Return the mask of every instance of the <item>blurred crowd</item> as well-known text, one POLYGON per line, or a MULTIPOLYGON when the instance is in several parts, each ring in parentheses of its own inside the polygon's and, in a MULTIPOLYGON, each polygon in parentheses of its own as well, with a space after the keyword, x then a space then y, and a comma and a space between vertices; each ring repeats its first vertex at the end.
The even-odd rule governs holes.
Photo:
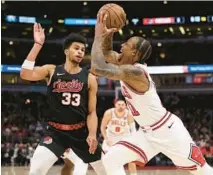
MULTIPOLYGON (((43 135, 43 131, 46 125, 46 118, 48 118, 48 105, 46 101, 46 95, 39 93, 24 93, 2 92, 1 98, 2 96, 1 126, 2 130, 1 141, 1 161, 3 166, 10 165, 20 166, 28 165, 35 149, 40 139, 43 135)), ((208 162, 213 166, 213 103, 210 103, 213 98, 213 94, 204 95, 167 93, 162 93, 160 96, 165 107, 181 118, 185 125, 203 153, 208 162)), ((100 122, 105 110, 113 106, 113 96, 99 96, 97 110, 100 122), (104 106, 99 104, 105 104, 104 106)), ((150 161, 147 165, 155 165, 159 166, 172 165, 172 161, 160 153, 150 161)), ((99 133, 99 140, 102 141, 102 137, 99 133)), ((60 159, 57 163, 61 163, 60 159)))
MULTIPOLYGON (((192 42, 182 43, 171 43, 161 43, 162 46, 158 46, 159 43, 152 43, 152 53, 150 57, 146 62, 149 66, 172 65, 176 65, 199 64, 212 64, 213 62, 210 55, 213 55, 213 50, 210 48, 213 48, 213 42, 206 42, 196 43, 192 42)), ((20 65, 23 63, 23 59, 25 58, 27 53, 31 48, 32 44, 25 42, 16 42, 15 41, 13 45, 9 45, 6 41, 2 40, 2 64, 15 64, 20 65)), ((54 64, 58 65, 63 63, 65 58, 63 52, 61 43, 46 43, 42 50, 39 54, 38 59, 36 63, 38 65, 50 64, 54 64), (51 50, 53 52, 48 52, 51 50)), ((90 42, 86 51, 86 55, 83 61, 82 60, 82 65, 87 65, 90 61, 90 52, 92 43, 90 42)), ((119 40, 120 41, 114 43, 113 47, 115 51, 120 51, 121 45, 127 39, 119 40)), ((129 36, 124 38, 128 38, 131 36, 129 36)))

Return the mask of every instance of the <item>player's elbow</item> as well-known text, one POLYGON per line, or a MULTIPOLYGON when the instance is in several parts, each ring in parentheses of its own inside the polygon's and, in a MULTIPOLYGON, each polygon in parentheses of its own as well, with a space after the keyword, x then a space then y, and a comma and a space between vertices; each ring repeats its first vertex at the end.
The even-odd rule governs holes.
POLYGON ((21 79, 26 80, 31 80, 30 72, 29 72, 25 70, 21 69, 20 74, 21 79))
POLYGON ((20 77, 25 80, 27 80, 27 75, 26 70, 25 72, 22 68, 20 72, 20 77))
POLYGON ((109 71, 107 71, 109 70, 101 66, 100 66, 95 65, 91 67, 91 73, 97 76, 101 76, 100 77, 105 75, 108 74, 109 71))
POLYGON ((92 118, 97 118, 97 115, 96 110, 91 110, 93 111, 89 111, 89 117, 92 118))

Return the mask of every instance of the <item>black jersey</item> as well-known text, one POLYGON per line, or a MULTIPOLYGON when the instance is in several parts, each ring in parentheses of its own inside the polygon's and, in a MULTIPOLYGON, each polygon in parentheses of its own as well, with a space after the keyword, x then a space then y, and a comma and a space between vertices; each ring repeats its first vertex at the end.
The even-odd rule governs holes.
POLYGON ((47 95, 50 108, 49 116, 48 121, 57 122, 57 123, 66 124, 73 124, 81 122, 86 120, 88 113, 88 73, 89 75, 88 69, 84 68, 78 73, 76 74, 70 74, 64 69, 64 65, 60 65, 62 66, 56 66, 55 71, 53 75, 50 83, 47 88, 47 95))

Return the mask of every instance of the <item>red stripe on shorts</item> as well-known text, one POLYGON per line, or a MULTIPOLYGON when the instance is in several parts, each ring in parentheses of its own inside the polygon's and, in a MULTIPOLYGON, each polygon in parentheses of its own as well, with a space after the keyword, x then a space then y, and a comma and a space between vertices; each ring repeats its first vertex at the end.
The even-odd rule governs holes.
POLYGON ((153 130, 156 130, 165 124, 170 118, 172 114, 170 113, 167 119, 164 120, 161 124, 156 127, 153 128, 153 130))
POLYGON ((125 141, 120 141, 117 143, 115 144, 120 144, 128 148, 129 149, 130 149, 140 155, 144 161, 145 165, 148 161, 147 157, 145 153, 141 148, 137 147, 137 146, 125 141))
POLYGON ((167 111, 165 115, 157 122, 151 125, 150 127, 154 127, 155 126, 159 123, 166 117, 169 112, 167 111))

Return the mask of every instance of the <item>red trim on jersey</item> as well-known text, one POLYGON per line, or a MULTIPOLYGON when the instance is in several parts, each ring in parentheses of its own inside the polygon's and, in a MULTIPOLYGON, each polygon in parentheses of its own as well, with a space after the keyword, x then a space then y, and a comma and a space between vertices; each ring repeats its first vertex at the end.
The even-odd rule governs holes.
POLYGON ((195 170, 197 170, 197 166, 195 165, 186 167, 180 166, 175 166, 179 169, 192 171, 195 170))
MULTIPOLYGON (((148 127, 153 130, 153 131, 158 129, 164 125, 170 118, 172 114, 172 112, 171 114, 168 110, 166 113, 160 120, 153 124, 149 126, 148 127)), ((141 126, 142 129, 146 130, 146 126, 141 126)))
POLYGON ((158 129, 166 123, 170 118, 172 114, 170 113, 167 119, 165 120, 163 121, 165 122, 163 122, 158 126, 154 128, 153 129, 153 130, 157 130, 158 129))
POLYGON ((129 85, 127 83, 123 82, 126 87, 131 91, 136 94, 140 95, 144 95, 146 93, 140 92, 138 92, 129 85))
POLYGON ((115 144, 118 144, 122 145, 128 148, 129 149, 130 149, 140 155, 142 159, 143 159, 145 164, 149 161, 148 160, 147 157, 145 153, 141 148, 137 147, 137 146, 125 141, 120 141, 117 143, 115 144))
POLYGON ((170 111, 166 111, 165 115, 158 121, 150 126, 151 127, 153 127, 159 123, 166 117, 169 112, 170 111))

